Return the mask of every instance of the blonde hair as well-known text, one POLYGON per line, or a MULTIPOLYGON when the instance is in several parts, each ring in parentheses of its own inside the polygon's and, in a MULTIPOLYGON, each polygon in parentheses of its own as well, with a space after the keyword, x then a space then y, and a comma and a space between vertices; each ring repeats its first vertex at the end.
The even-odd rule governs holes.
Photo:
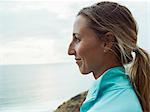
POLYGON ((149 96, 150 90, 150 58, 147 52, 141 48, 137 46, 137 26, 135 21, 131 13, 126 7, 114 2, 101 2, 91 6, 81 9, 77 15, 82 15, 88 18, 88 24, 90 28, 94 30, 97 35, 98 36, 107 32, 111 32, 113 33, 116 40, 115 45, 113 50, 122 64, 122 65, 129 64, 133 64, 130 66, 129 75, 130 79, 133 86, 137 95, 138 96, 143 109, 143 112, 149 112, 150 110, 150 102, 149 104, 150 98, 150 94, 149 96), (132 54, 133 52, 135 53, 135 57, 134 58, 132 54))

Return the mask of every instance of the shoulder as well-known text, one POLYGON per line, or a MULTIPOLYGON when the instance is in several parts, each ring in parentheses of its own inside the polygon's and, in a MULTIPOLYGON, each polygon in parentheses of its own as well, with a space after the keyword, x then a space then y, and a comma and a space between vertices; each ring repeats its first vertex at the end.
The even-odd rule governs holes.
POLYGON ((95 81, 93 85, 89 90, 85 100, 80 109, 80 112, 142 112, 141 106, 139 102, 138 98, 127 75, 125 73, 121 67, 116 67, 118 68, 113 68, 104 73, 100 78, 95 81))
POLYGON ((96 100, 94 104, 90 109, 88 112, 100 112, 98 111, 107 112, 142 112, 142 110, 140 104, 136 95, 132 89, 119 89, 111 91, 105 93, 101 98, 96 100))

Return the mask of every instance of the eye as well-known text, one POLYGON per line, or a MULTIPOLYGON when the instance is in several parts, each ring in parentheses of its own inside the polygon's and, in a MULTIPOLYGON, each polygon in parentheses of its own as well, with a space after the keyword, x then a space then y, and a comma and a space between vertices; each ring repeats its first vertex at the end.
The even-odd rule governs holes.
POLYGON ((74 41, 76 42, 80 42, 80 38, 74 35, 73 38, 74 41))

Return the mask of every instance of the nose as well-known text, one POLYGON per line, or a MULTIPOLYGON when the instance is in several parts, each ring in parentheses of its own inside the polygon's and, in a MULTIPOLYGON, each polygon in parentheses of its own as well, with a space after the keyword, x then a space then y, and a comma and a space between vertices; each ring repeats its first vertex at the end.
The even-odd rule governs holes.
POLYGON ((75 55, 75 50, 72 44, 72 42, 69 46, 68 51, 68 55, 75 55))

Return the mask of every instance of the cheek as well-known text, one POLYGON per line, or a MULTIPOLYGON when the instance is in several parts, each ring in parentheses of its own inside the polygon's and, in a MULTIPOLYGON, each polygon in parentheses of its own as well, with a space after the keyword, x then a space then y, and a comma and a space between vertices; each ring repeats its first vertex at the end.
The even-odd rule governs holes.
POLYGON ((90 60, 94 58, 99 57, 101 54, 102 56, 104 52, 103 51, 103 47, 101 43, 98 43, 94 41, 95 42, 90 42, 92 41, 88 42, 81 42, 77 45, 76 46, 77 57, 78 56, 81 58, 85 58, 89 60, 90 58, 90 60))
POLYGON ((81 51, 81 57, 82 55, 84 59, 85 57, 85 59, 88 63, 89 64, 95 64, 101 62, 99 61, 103 61, 104 57, 105 57, 104 54, 103 48, 100 46, 93 46, 95 45, 87 47, 87 49, 83 49, 79 50, 81 51))
POLYGON ((86 56, 88 51, 87 52, 88 49, 89 48, 85 45, 81 43, 81 44, 77 46, 77 50, 78 48, 77 53, 80 57, 81 55, 81 59, 82 58, 86 56))

